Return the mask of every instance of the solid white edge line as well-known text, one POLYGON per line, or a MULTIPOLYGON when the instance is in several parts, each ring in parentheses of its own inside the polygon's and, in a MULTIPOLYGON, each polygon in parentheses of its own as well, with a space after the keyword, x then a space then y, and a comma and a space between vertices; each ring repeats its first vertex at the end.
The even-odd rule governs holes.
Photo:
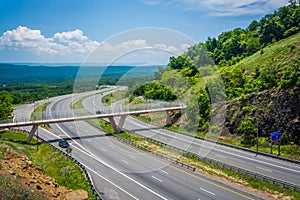
MULTIPOLYGON (((240 158, 244 158, 244 159, 253 161, 267 165, 268 165, 279 168, 286 170, 291 171, 298 173, 300 173, 300 171, 292 169, 278 165, 273 164, 258 160, 246 157, 247 156, 244 156, 233 153, 218 149, 213 149, 214 151, 218 151, 226 154, 233 155, 240 158)), ((199 146, 202 147, 211 148, 203 144, 201 145, 196 143, 192 141, 187 141, 186 139, 175 137, 177 136, 172 136, 168 135, 165 133, 160 132, 156 130, 152 130, 150 131, 156 132, 160 135, 165 135, 172 138, 179 140, 180 141, 193 143, 191 144, 199 146)), ((150 128, 139 123, 135 123, 144 128, 150 128)), ((193 152, 194 153, 198 154, 199 153, 193 152)))
MULTIPOLYGON (((133 198, 137 200, 139 200, 139 199, 125 190, 119 186, 109 180, 101 175, 100 174, 89 167, 87 165, 83 164, 86 169, 87 167, 87 169, 95 174, 106 181, 114 186, 120 190, 133 198)), ((58 136, 57 136, 53 133, 45 129, 44 130, 50 134, 51 134, 56 137, 59 138, 58 136)), ((85 154, 87 153, 83 151, 75 146, 72 147, 75 148, 79 151, 85 154)))
MULTIPOLYGON (((90 154, 89 156, 93 157, 96 160, 107 167, 118 173, 124 177, 138 185, 151 193, 161 198, 162 199, 167 200, 167 198, 166 198, 154 191, 142 184, 130 177, 118 170, 112 166, 108 164, 102 160, 100 159, 90 152, 85 148, 74 140, 71 140, 83 149, 89 152, 90 154)), ((66 135, 70 138, 72 138, 57 124, 55 125, 66 135)), ((50 112, 50 116, 51 114, 51 110, 49 110, 50 112)), ((84 153, 86 152, 81 151, 84 153)))

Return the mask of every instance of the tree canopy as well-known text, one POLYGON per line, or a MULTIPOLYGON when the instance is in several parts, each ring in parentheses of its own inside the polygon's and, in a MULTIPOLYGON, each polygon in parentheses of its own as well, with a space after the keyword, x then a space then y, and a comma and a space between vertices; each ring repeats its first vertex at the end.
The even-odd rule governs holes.
POLYGON ((7 91, 0 91, 0 120, 8 119, 11 115, 13 110, 12 105, 12 101, 13 101, 10 95, 7 91))
POLYGON ((259 21, 253 20, 246 29, 237 28, 233 30, 224 32, 216 38, 209 37, 203 44, 213 59, 216 64, 222 66, 235 64, 243 58, 253 54, 269 44, 270 44, 297 33, 300 31, 300 9, 299 0, 290 0, 290 4, 286 6, 280 8, 272 14, 268 14, 259 21))

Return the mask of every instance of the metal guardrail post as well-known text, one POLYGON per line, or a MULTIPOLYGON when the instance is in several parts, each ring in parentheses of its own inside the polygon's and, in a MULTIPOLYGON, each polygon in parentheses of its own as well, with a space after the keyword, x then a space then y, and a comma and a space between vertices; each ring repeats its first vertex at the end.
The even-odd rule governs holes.
MULTIPOLYGON (((222 167, 236 171, 238 173, 242 173, 255 178, 260 178, 260 179, 268 181, 274 184, 283 185, 281 186, 292 188, 292 189, 300 191, 300 186, 296 185, 283 181, 279 180, 260 174, 253 172, 234 166, 212 159, 205 157, 201 157, 198 155, 194 153, 166 144, 164 145, 169 148, 185 154, 188 155, 192 155, 192 157, 194 157, 200 160, 214 164, 222 167)), ((149 138, 141 135, 135 132, 130 132, 135 136, 140 137, 144 138, 144 139, 160 145, 165 144, 161 142, 153 139, 154 138, 149 138)))

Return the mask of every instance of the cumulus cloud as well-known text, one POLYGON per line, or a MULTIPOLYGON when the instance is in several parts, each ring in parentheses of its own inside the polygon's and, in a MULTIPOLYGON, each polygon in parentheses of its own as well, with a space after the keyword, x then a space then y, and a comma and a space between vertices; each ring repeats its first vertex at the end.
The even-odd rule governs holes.
POLYGON ((149 43, 143 39, 138 39, 134 40, 130 40, 113 44, 106 42, 102 42, 99 47, 96 48, 86 61, 86 63, 96 63, 109 64, 113 62, 122 63, 137 63, 152 64, 156 62, 161 64, 163 63, 167 63, 170 56, 176 56, 181 54, 185 52, 190 45, 185 43, 181 44, 168 45, 163 43, 149 43))
POLYGON ((0 37, 0 49, 4 50, 7 49, 19 51, 32 52, 38 55, 45 56, 49 56, 63 58, 73 58, 78 60, 79 56, 82 60, 85 56, 90 55, 91 52, 96 51, 96 60, 112 60, 124 54, 129 54, 133 51, 138 52, 136 51, 152 50, 152 52, 157 52, 157 54, 162 54, 162 51, 168 52, 177 55, 179 55, 186 51, 189 46, 188 44, 164 44, 163 42, 149 43, 144 39, 135 38, 122 41, 105 41, 101 43, 91 40, 86 36, 85 36, 81 30, 77 29, 72 31, 60 32, 56 33, 51 37, 45 37, 40 30, 33 30, 24 26, 20 26, 13 30, 9 30, 3 33, 0 37))
POLYGON ((182 9, 187 10, 193 11, 206 12, 210 15, 219 16, 235 16, 250 15, 265 14, 276 9, 280 7, 288 4, 288 0, 231 0, 157 0, 153 1, 145 1, 145 4, 150 5, 161 5, 166 6, 166 5, 170 6, 171 5, 182 8, 182 9))
POLYGON ((107 42, 103 42, 97 49, 102 52, 105 52, 114 54, 119 55, 133 51, 146 50, 155 50, 164 51, 179 55, 185 52, 190 46, 189 44, 181 44, 176 46, 176 47, 173 45, 169 45, 161 43, 157 44, 148 44, 146 40, 141 39, 138 39, 134 40, 130 40, 113 45, 107 42))
POLYGON ((56 33, 53 37, 47 38, 43 36, 40 30, 33 30, 29 28, 23 26, 19 26, 14 30, 9 30, 3 33, 3 34, 0 38, 0 45, 2 49, 7 48, 17 50, 27 50, 32 51, 39 55, 42 54, 55 54, 62 55, 78 53, 83 54, 87 53, 98 46, 100 46, 98 42, 90 40, 85 36, 84 36, 82 31, 78 30, 66 32, 56 33))
POLYGON ((4 32, 2 36, 0 38, 0 46, 3 48, 11 48, 15 50, 26 49, 33 51, 39 54, 46 53, 54 54, 58 54, 60 51, 65 50, 64 46, 56 43, 50 38, 46 38, 42 35, 40 30, 32 30, 26 27, 20 26, 17 29, 9 31, 4 32))

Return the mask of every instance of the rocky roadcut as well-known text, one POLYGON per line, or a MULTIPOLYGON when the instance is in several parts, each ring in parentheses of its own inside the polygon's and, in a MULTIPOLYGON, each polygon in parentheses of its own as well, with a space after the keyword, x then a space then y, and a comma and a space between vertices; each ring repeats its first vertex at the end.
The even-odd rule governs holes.
MULTIPOLYGON (((52 178, 45 175, 42 170, 34 166, 30 160, 26 156, 13 153, 9 153, 7 151, 2 154, 2 158, 0 166, 0 176, 7 177, 7 179, 16 181, 17 185, 21 187, 20 190, 25 190, 29 192, 31 197, 35 197, 37 196, 43 199, 54 199, 52 200, 61 199, 72 200, 74 199, 79 200, 83 200, 88 199, 88 193, 84 190, 77 190, 73 191, 62 186, 59 186, 55 179, 52 178)), ((9 192, 7 195, 9 198, 9 192)))

